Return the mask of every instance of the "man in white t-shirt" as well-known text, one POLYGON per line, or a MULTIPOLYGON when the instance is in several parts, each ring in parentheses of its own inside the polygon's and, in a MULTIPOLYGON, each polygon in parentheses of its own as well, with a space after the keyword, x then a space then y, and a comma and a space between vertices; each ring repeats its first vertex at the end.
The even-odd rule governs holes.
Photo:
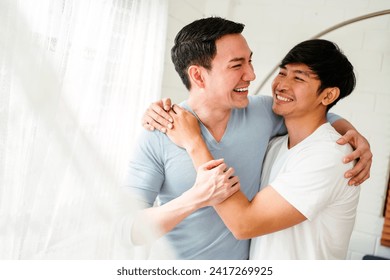
MULTIPOLYGON (((349 145, 340 146, 335 142, 340 136, 327 121, 326 114, 330 108, 353 91, 356 81, 353 67, 347 58, 335 44, 326 40, 316 39, 302 42, 291 49, 280 64, 280 71, 273 81, 273 112, 284 117, 288 135, 277 138, 271 143, 264 165, 261 189, 250 202, 240 190, 223 202, 214 206, 218 214, 237 239, 252 239, 250 254, 250 259, 345 259, 354 224, 360 188, 348 186, 348 180, 344 178, 344 173, 352 166, 343 163, 340 159, 353 151, 349 145)), ((207 176, 207 172, 213 171, 213 184, 202 185, 205 200, 212 199, 218 188, 234 178, 234 170, 227 167, 223 160, 214 160, 199 136, 196 119, 189 113, 175 105, 171 113, 176 127, 166 133, 172 141, 185 148, 196 166, 200 166, 197 176, 207 176)))
POLYGON ((285 136, 274 139, 270 144, 263 167, 262 186, 270 186, 289 204, 304 216, 305 220, 297 225, 252 239, 250 254, 250 259, 345 259, 350 238, 354 224, 359 196, 359 187, 352 188, 347 186, 345 179, 340 174, 347 168, 338 158, 352 151, 349 146, 334 145, 334 140, 341 136, 333 129, 329 123, 325 123, 316 129, 313 133, 296 145, 289 149, 289 138, 285 136))

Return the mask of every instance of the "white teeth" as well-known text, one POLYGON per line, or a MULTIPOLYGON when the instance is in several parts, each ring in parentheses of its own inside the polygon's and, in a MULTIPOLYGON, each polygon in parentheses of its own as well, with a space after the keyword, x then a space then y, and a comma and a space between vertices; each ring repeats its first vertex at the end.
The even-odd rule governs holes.
POLYGON ((286 98, 279 95, 276 95, 276 98, 279 100, 287 102, 292 101, 292 99, 286 98))
POLYGON ((248 87, 244 88, 240 88, 234 89, 234 91, 239 92, 241 92, 248 91, 248 87))

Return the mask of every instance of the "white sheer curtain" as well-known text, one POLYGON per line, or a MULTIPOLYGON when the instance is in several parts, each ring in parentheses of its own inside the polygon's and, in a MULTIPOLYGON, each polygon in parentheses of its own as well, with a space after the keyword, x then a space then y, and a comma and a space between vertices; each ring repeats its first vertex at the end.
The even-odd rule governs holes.
POLYGON ((140 122, 141 114, 150 102, 159 98, 161 85, 167 16, 167 4, 165 0, 0 0, 0 259, 100 259, 133 258, 133 248, 119 244, 115 231, 117 219, 134 212, 136 206, 129 196, 125 198, 120 188, 137 129, 141 129, 140 122))

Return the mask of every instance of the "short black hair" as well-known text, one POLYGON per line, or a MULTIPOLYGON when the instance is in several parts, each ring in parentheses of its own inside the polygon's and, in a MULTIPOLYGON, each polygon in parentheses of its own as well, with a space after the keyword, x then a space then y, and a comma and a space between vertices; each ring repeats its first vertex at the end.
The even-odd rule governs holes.
POLYGON ((283 59, 279 67, 283 67, 288 64, 301 63, 306 65, 318 76, 321 83, 317 93, 321 93, 325 89, 329 87, 338 87, 340 90, 340 95, 333 103, 328 105, 327 110, 334 106, 339 100, 349 95, 354 89, 356 85, 356 79, 353 66, 351 63, 338 46, 333 42, 322 39, 312 39, 300 43, 291 49, 283 59))
POLYGON ((171 58, 176 70, 187 89, 190 90, 191 86, 187 71, 191 65, 199 65, 207 69, 211 69, 211 62, 216 54, 216 40, 225 35, 232 34, 238 34, 242 32, 244 28, 244 24, 238 23, 219 17, 209 17, 194 21, 181 29, 176 36, 174 41, 174 45, 171 50, 171 58))

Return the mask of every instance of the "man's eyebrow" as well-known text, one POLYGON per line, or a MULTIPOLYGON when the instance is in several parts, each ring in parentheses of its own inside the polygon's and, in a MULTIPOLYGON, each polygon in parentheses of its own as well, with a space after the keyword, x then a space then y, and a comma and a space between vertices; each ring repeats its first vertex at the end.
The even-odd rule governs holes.
POLYGON ((315 72, 311 71, 295 70, 294 71, 295 73, 304 75, 309 78, 318 78, 318 76, 315 72))
MULTIPOLYGON (((243 57, 236 57, 228 61, 231 62, 238 62, 245 61, 245 58, 243 57)), ((253 54, 253 53, 252 51, 249 58, 251 59, 253 54)))
POLYGON ((302 74, 308 77, 312 77, 310 76, 314 74, 314 72, 310 71, 296 70, 293 71, 298 74, 302 74))
MULTIPOLYGON (((308 70, 310 71, 306 71, 297 69, 298 70, 293 70, 292 69, 293 73, 297 74, 301 74, 307 76, 309 78, 317 78, 318 76, 315 72, 308 70)), ((279 68, 287 71, 287 67, 285 65, 281 65, 280 67, 279 65, 279 68)))

